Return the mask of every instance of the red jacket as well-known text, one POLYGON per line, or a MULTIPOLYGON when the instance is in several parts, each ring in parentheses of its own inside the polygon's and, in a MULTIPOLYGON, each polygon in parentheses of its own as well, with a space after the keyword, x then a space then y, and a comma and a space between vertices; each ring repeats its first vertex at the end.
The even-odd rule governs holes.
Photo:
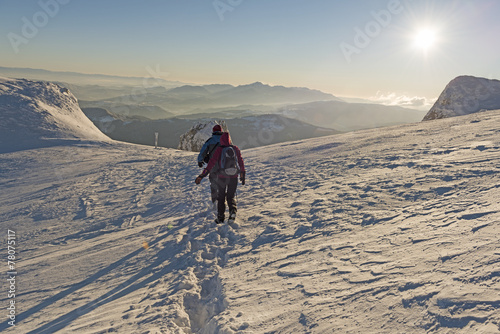
MULTIPOLYGON (((238 162, 240 169, 240 173, 245 173, 245 169, 243 160, 241 156, 241 153, 238 147, 233 145, 230 137, 229 133, 225 132, 227 133, 223 133, 220 139, 220 144, 215 151, 201 175, 203 177, 207 176, 212 168, 219 162, 223 148, 228 146, 232 146, 237 156, 238 162)), ((229 176, 218 174, 218 177, 225 178, 237 178, 238 174, 233 176, 229 176)))

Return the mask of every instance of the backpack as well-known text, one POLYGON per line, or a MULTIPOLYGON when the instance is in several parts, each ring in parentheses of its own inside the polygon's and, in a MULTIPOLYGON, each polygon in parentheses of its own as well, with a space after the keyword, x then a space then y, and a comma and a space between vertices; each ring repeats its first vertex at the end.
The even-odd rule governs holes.
POLYGON ((219 169, 221 173, 227 176, 234 176, 239 174, 240 170, 237 156, 236 152, 232 146, 222 147, 221 157, 220 160, 219 169))

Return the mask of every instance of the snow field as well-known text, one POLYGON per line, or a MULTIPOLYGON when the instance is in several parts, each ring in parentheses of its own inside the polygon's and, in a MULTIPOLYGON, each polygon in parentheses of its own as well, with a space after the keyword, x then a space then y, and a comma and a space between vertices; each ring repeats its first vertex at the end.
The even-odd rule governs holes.
POLYGON ((18 329, 26 333, 327 333, 337 331, 341 333, 495 333, 499 331, 500 307, 498 220, 500 215, 498 177, 500 153, 499 112, 490 112, 449 119, 345 134, 242 151, 248 169, 246 186, 239 185, 238 229, 213 224, 214 215, 208 205, 209 181, 196 186, 194 180, 201 170, 196 166, 196 154, 117 143, 87 143, 0 154, 0 205, 0 223, 3 229, 14 226, 19 237, 18 329))
POLYGON ((407 333, 441 332, 445 333, 498 332, 500 299, 497 275, 499 258, 497 237, 499 212, 498 182, 500 138, 497 126, 500 114, 494 112, 436 122, 372 130, 258 149, 245 152, 249 167, 248 183, 254 189, 246 189, 241 201, 248 224, 257 226, 250 238, 253 242, 234 249, 236 261, 232 261, 222 270, 229 303, 228 311, 245 310, 239 321, 247 323, 249 332, 308 333, 344 332, 407 333))
POLYGON ((17 298, 19 308, 18 321, 26 333, 49 333, 69 331, 85 333, 107 331, 129 332, 146 331, 171 332, 188 333, 198 329, 217 326, 209 323, 213 316, 227 306, 218 274, 218 268, 225 263, 227 248, 238 238, 229 226, 214 226, 212 214, 205 204, 208 182, 194 191, 194 176, 199 170, 194 162, 195 154, 171 150, 157 150, 134 145, 83 144, 66 147, 57 147, 11 153, 2 155, 3 186, 10 188, 9 194, 2 192, 2 226, 16 226, 21 251, 20 266, 23 271, 23 279, 19 284, 19 291, 24 291, 17 298), (67 161, 70 151, 73 167, 67 161), (15 169, 20 164, 25 169, 15 169))

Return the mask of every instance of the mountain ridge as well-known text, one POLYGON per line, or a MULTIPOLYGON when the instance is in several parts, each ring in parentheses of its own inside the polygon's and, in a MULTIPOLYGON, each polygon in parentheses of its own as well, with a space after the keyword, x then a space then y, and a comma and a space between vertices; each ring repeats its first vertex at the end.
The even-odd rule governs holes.
POLYGON ((77 99, 68 89, 53 83, 40 81, 33 81, 25 79, 14 79, 0 78, 0 152, 12 151, 39 147, 47 145, 52 145, 70 140, 79 141, 85 140, 92 141, 110 141, 85 115, 79 107, 77 99))

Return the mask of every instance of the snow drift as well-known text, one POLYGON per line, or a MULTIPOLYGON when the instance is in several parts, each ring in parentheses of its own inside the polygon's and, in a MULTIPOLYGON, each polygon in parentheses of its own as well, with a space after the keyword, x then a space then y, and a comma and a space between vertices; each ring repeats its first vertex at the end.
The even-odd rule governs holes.
POLYGON ((439 119, 469 114, 487 110, 494 110, 500 108, 500 81, 470 76, 459 76, 451 81, 446 87, 438 99, 423 120, 428 120, 439 119))
POLYGON ((24 79, 12 79, 0 78, 0 153, 5 152, 54 145, 69 140, 109 141, 109 140, 82 112, 74 95, 67 89, 53 83, 32 81, 24 79))

